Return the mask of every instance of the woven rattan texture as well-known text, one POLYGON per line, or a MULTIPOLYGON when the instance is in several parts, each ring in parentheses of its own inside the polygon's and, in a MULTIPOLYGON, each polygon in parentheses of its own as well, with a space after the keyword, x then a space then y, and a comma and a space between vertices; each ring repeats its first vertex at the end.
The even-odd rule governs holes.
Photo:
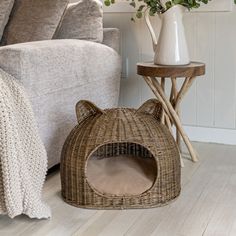
POLYGON ((167 128, 160 123, 158 113, 161 113, 160 104, 157 100, 149 100, 138 110, 123 108, 101 110, 94 105, 86 101, 82 101, 77 104, 77 115, 79 124, 75 127, 69 135, 64 145, 61 160, 61 173, 62 195, 63 199, 68 203, 78 207, 104 209, 146 208, 164 205, 179 196, 181 187, 180 182, 180 156, 175 141, 167 128), (104 194, 91 187, 86 177, 86 171, 87 161, 94 152, 97 155, 107 157, 126 153, 149 158, 154 156, 157 166, 157 175, 156 180, 151 188, 145 192, 134 196, 120 196, 104 194))

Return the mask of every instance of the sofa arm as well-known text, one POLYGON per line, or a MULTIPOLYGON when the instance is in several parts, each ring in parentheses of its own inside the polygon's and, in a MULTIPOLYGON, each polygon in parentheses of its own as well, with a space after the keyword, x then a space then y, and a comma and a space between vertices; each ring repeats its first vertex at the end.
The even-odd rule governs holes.
POLYGON ((30 97, 40 96, 65 89, 69 89, 80 86, 103 79, 104 77, 118 80, 120 77, 121 66, 120 57, 114 50, 101 44, 85 41, 73 39, 67 39, 65 40, 58 40, 42 41, 18 44, 6 46, 0 48, 0 68, 1 68, 22 82, 28 92, 30 97), (106 61, 109 61, 109 65, 107 65, 106 61))
POLYGON ((104 33, 103 38, 103 44, 104 44, 112 48, 119 53, 120 49, 120 33, 119 29, 113 28, 104 28, 103 33, 104 33))

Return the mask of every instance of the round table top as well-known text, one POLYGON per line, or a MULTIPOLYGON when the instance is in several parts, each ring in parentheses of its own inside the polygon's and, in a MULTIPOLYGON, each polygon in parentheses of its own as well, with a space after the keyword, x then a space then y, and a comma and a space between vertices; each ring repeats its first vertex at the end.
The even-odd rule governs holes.
POLYGON ((191 62, 190 64, 186 65, 176 66, 172 66, 156 65, 152 62, 143 62, 137 64, 137 71, 138 75, 144 76, 157 77, 184 77, 193 77, 200 76, 205 74, 205 64, 200 62, 191 62))

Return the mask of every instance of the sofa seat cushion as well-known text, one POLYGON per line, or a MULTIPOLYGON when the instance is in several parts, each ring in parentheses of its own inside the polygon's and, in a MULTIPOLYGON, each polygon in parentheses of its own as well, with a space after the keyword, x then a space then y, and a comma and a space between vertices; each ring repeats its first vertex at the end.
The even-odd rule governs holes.
POLYGON ((69 4, 62 20, 61 24, 56 33, 54 38, 61 39, 76 39, 87 40, 102 43, 103 39, 103 14, 102 3, 98 0, 81 0, 78 2, 69 4))
POLYGON ((14 3, 14 0, 1 0, 0 3, 0 40, 1 40, 3 32, 8 21, 9 17, 10 14, 14 3))
POLYGON ((48 40, 52 39, 55 32, 60 22, 64 12, 68 4, 68 0, 15 0, 12 12, 7 26, 4 32, 2 43, 2 45, 6 45, 20 43, 24 42, 44 40, 48 40))

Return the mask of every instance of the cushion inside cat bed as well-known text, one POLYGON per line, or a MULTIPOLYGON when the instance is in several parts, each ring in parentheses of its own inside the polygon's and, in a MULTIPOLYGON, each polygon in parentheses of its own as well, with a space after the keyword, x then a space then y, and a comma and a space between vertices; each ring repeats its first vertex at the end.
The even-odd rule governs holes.
MULTIPOLYGON (((157 165, 155 160, 150 153, 148 156, 148 151, 144 148, 139 145, 129 144, 127 147, 130 145, 135 146, 140 149, 138 155, 131 151, 123 149, 123 153, 118 153, 118 155, 111 154, 107 156, 106 155, 102 156, 95 153, 89 158, 87 166, 87 178, 89 183, 91 187, 104 194, 119 195, 117 196, 129 195, 131 196, 140 194, 148 190, 152 187, 157 176, 157 165)), ((117 144, 120 149, 123 144, 117 144)))

